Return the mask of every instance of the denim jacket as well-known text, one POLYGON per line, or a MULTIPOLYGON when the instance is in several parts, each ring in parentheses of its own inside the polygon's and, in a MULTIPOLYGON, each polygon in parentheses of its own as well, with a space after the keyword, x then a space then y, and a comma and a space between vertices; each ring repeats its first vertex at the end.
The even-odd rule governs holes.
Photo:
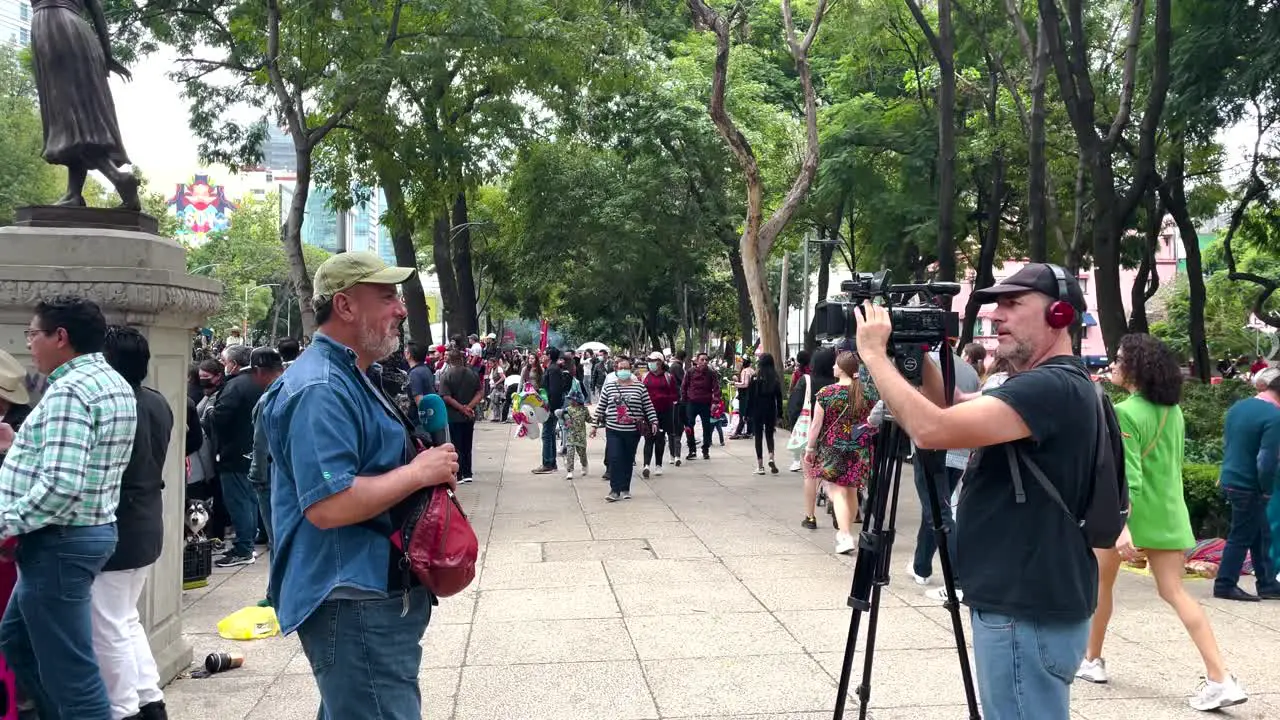
POLYGON ((387 593, 391 547, 387 539, 392 526, 388 514, 367 523, 323 530, 305 518, 305 509, 350 487, 357 476, 378 476, 406 463, 406 437, 404 427, 386 411, 365 374, 356 365, 356 352, 318 333, 312 345, 274 385, 262 413, 271 459, 271 507, 275 536, 269 585, 283 632, 292 632, 338 589, 383 596, 387 593), (376 528, 380 521, 387 526, 384 533, 376 528))

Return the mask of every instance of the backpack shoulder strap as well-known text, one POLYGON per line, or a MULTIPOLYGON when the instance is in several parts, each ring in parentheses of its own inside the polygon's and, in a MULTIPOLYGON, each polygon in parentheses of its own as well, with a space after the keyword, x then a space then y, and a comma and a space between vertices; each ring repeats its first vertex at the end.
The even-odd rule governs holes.
POLYGON ((1041 487, 1076 525, 1083 526, 1082 521, 1078 520, 1075 515, 1066 504, 1058 490, 1048 479, 1038 465, 1029 457, 1017 451, 1011 443, 1006 443, 1005 447, 1008 457, 1015 490, 1016 502, 1025 504, 1026 498, 1019 465, 1019 460, 1025 462, 1032 476, 1041 487))

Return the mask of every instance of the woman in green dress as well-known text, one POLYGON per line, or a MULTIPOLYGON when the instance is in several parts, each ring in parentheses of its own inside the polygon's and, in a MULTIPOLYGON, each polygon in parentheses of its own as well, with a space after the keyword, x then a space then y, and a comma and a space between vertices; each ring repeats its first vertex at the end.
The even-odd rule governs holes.
POLYGON ((1093 618, 1087 653, 1076 676, 1096 684, 1109 681, 1101 651, 1113 609, 1113 588, 1122 560, 1134 558, 1143 549, 1160 597, 1175 610, 1205 663, 1207 680, 1190 702, 1196 710, 1212 710, 1244 702, 1248 697, 1226 669, 1209 621, 1200 604, 1187 593, 1183 585, 1185 550, 1196 544, 1183 494, 1182 463, 1184 448, 1184 422, 1179 403, 1182 378, 1177 356, 1159 340, 1145 333, 1124 336, 1112 366, 1113 382, 1132 393, 1115 408, 1123 438, 1131 509, 1129 520, 1114 549, 1096 549, 1100 575, 1098 607, 1093 618))

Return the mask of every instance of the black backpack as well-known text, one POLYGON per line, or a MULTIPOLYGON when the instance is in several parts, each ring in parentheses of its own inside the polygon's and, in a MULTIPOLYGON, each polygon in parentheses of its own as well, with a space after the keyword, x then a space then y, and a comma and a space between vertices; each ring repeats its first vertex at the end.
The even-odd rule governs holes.
MULTIPOLYGON (((1126 523, 1130 505, 1126 476, 1123 440, 1113 406, 1101 386, 1089 379, 1098 398, 1098 430, 1095 445, 1095 465, 1093 482, 1087 504, 1082 512, 1077 513, 1067 506, 1060 493, 1031 458, 1017 450, 1012 442, 1005 445, 1015 490, 1016 502, 1024 503, 1026 499, 1018 460, 1025 464, 1038 484, 1081 530, 1086 542, 1093 548, 1113 548, 1126 523)), ((1060 366, 1050 366, 1080 375, 1078 370, 1060 366)))

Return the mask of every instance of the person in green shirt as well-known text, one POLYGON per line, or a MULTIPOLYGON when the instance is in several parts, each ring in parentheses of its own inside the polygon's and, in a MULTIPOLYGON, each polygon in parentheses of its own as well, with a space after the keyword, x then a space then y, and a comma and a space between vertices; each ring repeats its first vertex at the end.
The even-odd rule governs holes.
POLYGON ((1187 593, 1183 585, 1185 550, 1195 544, 1182 484, 1182 460, 1184 452, 1184 420, 1179 404, 1182 378, 1177 356, 1159 340, 1147 334, 1124 335, 1111 367, 1113 382, 1132 394, 1114 407, 1124 441, 1125 473, 1130 495, 1130 517, 1114 549, 1095 549, 1099 570, 1099 597, 1086 653, 1076 677, 1098 684, 1109 681, 1101 650, 1113 609, 1113 589, 1122 559, 1135 558, 1138 548, 1144 549, 1160 598, 1174 608, 1205 663, 1206 681, 1189 703, 1196 710, 1212 710, 1244 703, 1248 697, 1234 677, 1227 672, 1210 623, 1200 604, 1187 593))

